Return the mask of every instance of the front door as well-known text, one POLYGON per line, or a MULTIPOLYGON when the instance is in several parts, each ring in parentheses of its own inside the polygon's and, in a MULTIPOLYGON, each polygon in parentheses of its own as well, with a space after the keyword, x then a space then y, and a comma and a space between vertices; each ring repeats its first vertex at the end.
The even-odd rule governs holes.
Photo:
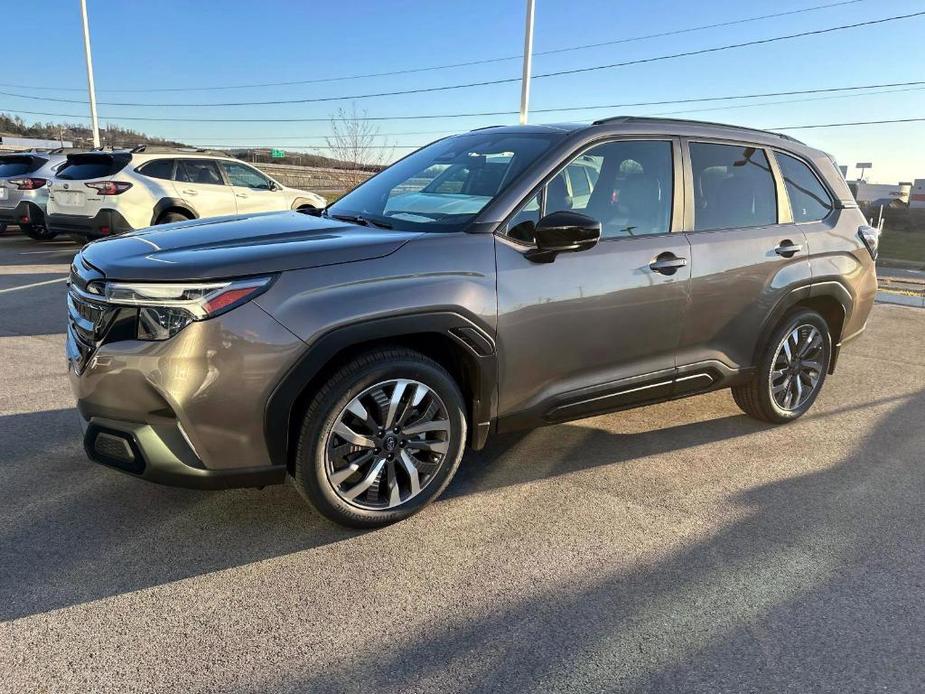
POLYGON ((588 195, 573 196, 561 169, 533 198, 529 199, 497 238, 499 322, 498 335, 501 370, 499 414, 501 430, 544 421, 562 421, 669 395, 675 370, 675 355, 689 295, 690 272, 688 240, 676 231, 681 223, 680 203, 675 197, 681 179, 680 148, 674 140, 615 140, 595 146, 567 162, 571 170, 586 169, 593 188, 588 195), (552 263, 533 263, 524 256, 532 241, 532 227, 542 214, 571 209, 602 221, 602 241, 587 251, 559 254, 552 263))
POLYGON ((284 194, 270 179, 251 167, 237 162, 221 161, 220 164, 234 192, 238 213, 243 214, 257 212, 280 211, 288 209, 287 202, 284 194))
POLYGON ((682 371, 710 370, 711 365, 737 370, 753 366, 756 350, 775 306, 796 288, 809 286, 811 278, 806 241, 802 225, 789 223, 790 212, 785 193, 776 176, 766 150, 756 146, 711 142, 689 142, 692 230, 685 234, 690 240, 693 272, 691 283, 691 304, 678 349, 678 361, 682 371))
POLYGON ((215 161, 203 158, 177 160, 174 178, 174 186, 179 197, 188 203, 201 218, 236 214, 235 198, 231 187, 226 185, 215 161))

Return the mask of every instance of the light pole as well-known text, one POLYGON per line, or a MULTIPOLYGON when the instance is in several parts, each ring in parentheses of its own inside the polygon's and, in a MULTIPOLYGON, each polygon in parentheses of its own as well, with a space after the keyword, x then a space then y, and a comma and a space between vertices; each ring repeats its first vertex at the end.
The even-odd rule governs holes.
POLYGON ((522 125, 527 123, 528 105, 530 84, 534 22, 535 0, 527 0, 526 5, 526 16, 522 83, 519 121, 522 125))
POLYGON ((93 135, 93 141, 94 147, 99 148, 101 145, 97 112, 92 59, 88 18, 87 13, 86 0, 80 0, 82 17, 85 55, 88 83, 91 123, 93 135))

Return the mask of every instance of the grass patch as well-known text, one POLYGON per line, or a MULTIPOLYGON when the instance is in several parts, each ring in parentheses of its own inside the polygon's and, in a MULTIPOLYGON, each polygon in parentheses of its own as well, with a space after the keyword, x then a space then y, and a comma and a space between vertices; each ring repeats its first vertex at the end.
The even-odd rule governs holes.
POLYGON ((913 262, 917 262, 925 265, 925 229, 917 231, 903 231, 890 229, 887 222, 880 240, 879 253, 881 258, 913 262))

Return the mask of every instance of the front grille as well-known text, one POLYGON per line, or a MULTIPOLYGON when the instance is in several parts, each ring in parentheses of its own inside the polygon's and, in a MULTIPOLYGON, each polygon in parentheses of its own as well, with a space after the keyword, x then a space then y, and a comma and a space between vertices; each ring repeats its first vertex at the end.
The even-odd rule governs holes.
POLYGON ((102 275, 82 261, 79 255, 71 266, 67 299, 69 344, 68 349, 68 358, 72 362, 77 373, 81 373, 99 346, 111 324, 116 313, 116 309, 102 301, 91 298, 94 287, 89 286, 91 281, 101 279, 102 275))

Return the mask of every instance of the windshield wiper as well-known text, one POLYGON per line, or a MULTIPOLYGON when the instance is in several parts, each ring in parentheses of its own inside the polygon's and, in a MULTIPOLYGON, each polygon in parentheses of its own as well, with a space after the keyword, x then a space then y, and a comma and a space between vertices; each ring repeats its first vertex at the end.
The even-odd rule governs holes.
POLYGON ((392 229, 394 226, 387 222, 370 219, 358 215, 340 214, 329 214, 328 216, 337 220, 349 222, 365 226, 374 226, 386 229, 392 229))

